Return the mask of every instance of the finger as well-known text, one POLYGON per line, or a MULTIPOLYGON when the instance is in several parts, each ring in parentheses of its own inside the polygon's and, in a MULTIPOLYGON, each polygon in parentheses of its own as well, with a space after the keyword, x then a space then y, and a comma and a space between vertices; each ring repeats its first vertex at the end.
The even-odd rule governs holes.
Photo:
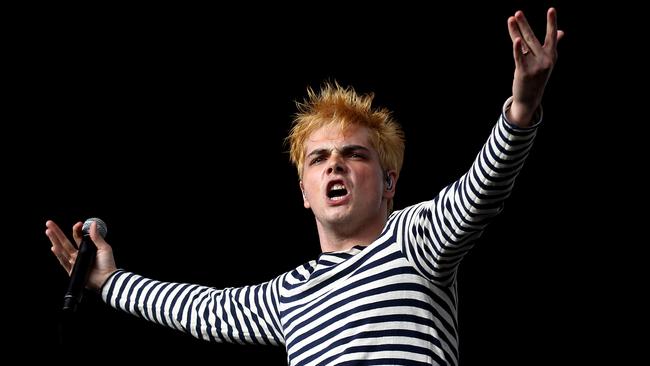
POLYGON ((558 43, 564 36, 565 34, 565 32, 561 30, 558 30, 557 35, 557 39, 558 43))
POLYGON ((56 244, 60 245, 69 255, 76 252, 77 248, 71 243, 57 224, 50 220, 46 221, 46 226, 51 234, 50 239, 56 239, 57 243, 56 244))
MULTIPOLYGON (((524 44, 522 36, 520 31, 519 30, 516 20, 514 16, 511 16, 508 20, 508 28, 511 39, 514 43, 518 38, 522 41, 518 44, 523 54, 524 55, 529 52, 529 47, 528 47, 524 44)), ((517 58, 516 54, 515 56, 515 60, 517 58)))
POLYGON ((73 237, 77 248, 81 245, 82 235, 83 235, 82 230, 83 223, 82 222, 78 222, 72 227, 73 237))
POLYGON ((45 232, 49 239, 52 245, 51 250, 55 255, 61 264, 64 268, 69 267, 70 263, 74 263, 74 259, 76 258, 76 254, 72 254, 65 250, 58 237, 54 234, 54 230, 52 228, 48 228, 45 232))
POLYGON ((63 268, 65 269, 68 274, 69 275, 70 275, 74 261, 70 259, 60 247, 51 246, 51 250, 54 254, 63 268))
POLYGON ((518 37, 514 40, 513 45, 513 54, 516 64, 516 66, 518 66, 524 62, 524 54, 522 49, 523 45, 522 46, 523 41, 521 37, 518 37))
POLYGON ((547 26, 544 47, 549 47, 547 48, 553 49, 557 42, 558 33, 557 28, 557 11, 553 8, 549 8, 547 15, 547 26))
POLYGON ((509 34, 513 42, 519 37, 521 38, 522 36, 517 25, 517 24, 516 20, 514 16, 510 16, 507 21, 509 34))
POLYGON ((529 25, 529 24, 522 11, 517 11, 515 14, 515 18, 517 22, 518 27, 523 37, 523 40, 526 46, 528 46, 533 54, 536 54, 541 48, 540 44, 529 25))
POLYGON ((90 236, 97 249, 101 249, 104 250, 109 248, 110 247, 99 233, 97 229, 97 225, 96 221, 91 222, 90 231, 90 236))
POLYGON ((47 231, 46 229, 46 233, 52 242, 54 239, 58 245, 63 245, 63 243, 68 240, 65 236, 65 235, 57 224, 50 220, 49 219, 46 223, 47 231), (49 230, 49 235, 48 233, 49 230))

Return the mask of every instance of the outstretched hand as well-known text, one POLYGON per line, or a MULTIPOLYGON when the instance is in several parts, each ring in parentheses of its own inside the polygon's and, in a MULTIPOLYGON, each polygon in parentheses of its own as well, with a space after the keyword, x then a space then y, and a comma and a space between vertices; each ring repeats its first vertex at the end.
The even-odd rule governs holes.
MULTIPOLYGON (((73 227, 73 237, 77 245, 73 245, 71 241, 67 238, 57 224, 50 220, 45 223, 47 228, 45 232, 49 239, 52 245, 51 250, 57 258, 59 262, 66 271, 70 275, 77 257, 78 249, 82 239, 82 223, 78 222, 73 227)), ((92 222, 90 228, 90 236, 97 248, 96 259, 88 279, 87 288, 98 291, 111 274, 117 270, 111 247, 97 231, 96 222, 92 222)))
POLYGON ((508 30, 513 43, 513 49, 515 64, 515 68, 513 84, 513 101, 507 117, 510 122, 521 127, 526 127, 531 124, 534 113, 541 103, 545 87, 557 59, 557 43, 563 37, 564 32, 557 29, 557 14, 555 8, 550 8, 547 13, 547 24, 545 40, 543 46, 534 34, 522 11, 518 11, 508 19, 508 30))

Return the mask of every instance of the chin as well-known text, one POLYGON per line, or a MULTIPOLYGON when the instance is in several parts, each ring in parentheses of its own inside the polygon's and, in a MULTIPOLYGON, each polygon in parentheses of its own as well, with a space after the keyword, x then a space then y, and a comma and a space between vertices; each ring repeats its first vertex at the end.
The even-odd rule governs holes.
POLYGON ((323 217, 325 222, 332 224, 341 224, 346 223, 350 221, 353 215, 349 210, 344 210, 340 209, 336 210, 332 210, 330 209, 323 217))

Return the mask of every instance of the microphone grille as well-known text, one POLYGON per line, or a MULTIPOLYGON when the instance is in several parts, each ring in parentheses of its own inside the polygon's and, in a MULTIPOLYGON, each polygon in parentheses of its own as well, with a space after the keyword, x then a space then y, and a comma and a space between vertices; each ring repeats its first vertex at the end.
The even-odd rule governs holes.
POLYGON ((98 231, 101 236, 101 237, 105 237, 107 233, 107 227, 104 221, 98 218, 88 218, 84 223, 82 228, 82 232, 85 234, 89 234, 90 232, 90 227, 92 222, 96 222, 97 228, 98 231))

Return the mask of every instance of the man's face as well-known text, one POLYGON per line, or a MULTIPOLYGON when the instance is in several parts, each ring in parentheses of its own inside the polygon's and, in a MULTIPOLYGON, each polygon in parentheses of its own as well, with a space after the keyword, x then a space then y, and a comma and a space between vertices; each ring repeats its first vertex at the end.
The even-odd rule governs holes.
POLYGON ((387 210, 385 200, 384 173, 381 168, 377 152, 371 145, 368 128, 361 126, 353 126, 344 135, 336 125, 327 125, 313 132, 305 142, 305 157, 301 184, 304 194, 304 207, 312 209, 319 225, 326 227, 334 226, 340 229, 353 231, 370 220, 378 220, 385 216, 387 210))

